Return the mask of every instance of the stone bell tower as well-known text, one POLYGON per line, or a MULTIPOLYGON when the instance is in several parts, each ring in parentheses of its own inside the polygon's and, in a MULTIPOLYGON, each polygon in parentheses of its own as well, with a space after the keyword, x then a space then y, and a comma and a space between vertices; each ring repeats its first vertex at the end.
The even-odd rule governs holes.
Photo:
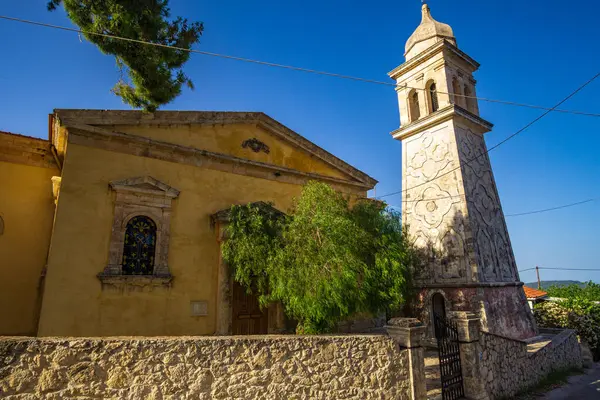
POLYGON ((420 290, 417 312, 423 321, 429 323, 433 310, 439 313, 454 311, 474 312, 481 318, 483 330, 514 338, 525 338, 537 335, 537 329, 527 303, 519 276, 483 136, 492 129, 493 125, 479 116, 476 94, 476 82, 472 75, 480 66, 475 60, 459 49, 451 27, 433 19, 428 4, 422 5, 422 21, 406 43, 405 50, 406 61, 388 74, 396 82, 402 127, 392 132, 394 138, 402 141, 403 219, 416 245, 428 255, 429 261, 415 272, 415 281, 420 290))

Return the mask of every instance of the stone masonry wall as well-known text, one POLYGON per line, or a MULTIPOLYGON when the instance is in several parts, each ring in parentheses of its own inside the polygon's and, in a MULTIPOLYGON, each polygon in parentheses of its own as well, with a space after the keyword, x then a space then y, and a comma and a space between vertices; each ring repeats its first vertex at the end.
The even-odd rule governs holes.
POLYGON ((551 341, 543 346, 510 339, 486 333, 481 333, 480 341, 482 348, 482 365, 481 374, 486 389, 491 399, 510 397, 527 388, 533 386, 552 371, 583 366, 580 346, 575 332, 570 330, 564 330, 553 336, 551 341))
POLYGON ((152 338, 56 338, 0 338, 0 398, 5 400, 56 399, 136 399, 153 400, 218 399, 409 399, 408 350, 402 349, 388 336, 360 336, 296 336, 236 337, 152 338))

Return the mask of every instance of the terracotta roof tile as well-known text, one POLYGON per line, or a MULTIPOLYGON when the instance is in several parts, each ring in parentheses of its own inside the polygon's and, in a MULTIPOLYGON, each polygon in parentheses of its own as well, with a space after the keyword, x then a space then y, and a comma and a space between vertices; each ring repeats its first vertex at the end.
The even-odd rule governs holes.
POLYGON ((547 296, 547 292, 546 292, 528 287, 527 286, 523 286, 525 292, 526 298, 530 299, 534 299, 542 297, 547 296))

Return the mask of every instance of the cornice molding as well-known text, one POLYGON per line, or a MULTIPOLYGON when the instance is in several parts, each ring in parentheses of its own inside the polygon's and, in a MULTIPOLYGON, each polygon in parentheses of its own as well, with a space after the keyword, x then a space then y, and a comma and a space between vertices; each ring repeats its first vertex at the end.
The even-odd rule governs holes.
POLYGON ((50 142, 47 140, 6 132, 0 131, 0 161, 37 167, 55 169, 60 169, 55 161, 50 148, 50 142))
POLYGON ((139 193, 161 197, 167 197, 172 199, 178 197, 180 193, 180 191, 150 176, 143 176, 139 177, 131 178, 117 181, 113 181, 109 183, 110 187, 117 192, 126 192, 139 193))
POLYGON ((464 52, 446 40, 440 40, 414 57, 392 70, 388 74, 392 79, 396 80, 401 76, 407 72, 433 57, 441 52, 445 52, 453 54, 459 57, 473 68, 473 72, 479 68, 480 64, 464 52))
POLYGON ((452 104, 409 124, 391 132, 392 138, 402 140, 424 131, 449 120, 454 119, 466 122, 470 125, 474 125, 475 129, 479 134, 483 134, 489 131, 493 128, 493 124, 485 120, 457 105, 452 104))
POLYGON ((420 289, 431 288, 467 288, 490 287, 520 287, 525 284, 522 282, 459 282, 437 283, 431 283, 415 282, 415 286, 420 289))

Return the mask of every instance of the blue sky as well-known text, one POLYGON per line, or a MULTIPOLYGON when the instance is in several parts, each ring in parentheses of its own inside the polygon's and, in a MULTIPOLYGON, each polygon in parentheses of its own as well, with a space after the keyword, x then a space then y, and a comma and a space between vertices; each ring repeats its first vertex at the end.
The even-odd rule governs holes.
MULTIPOLYGON (((386 81, 386 73, 403 62, 404 43, 420 21, 420 2, 416 0, 358 2, 336 0, 324 1, 306 0, 302 2, 222 0, 216 1, 170 0, 173 14, 205 22, 205 33, 197 49, 386 81)), ((401 146, 388 134, 400 124, 394 87, 374 85, 208 57, 194 54, 185 69, 196 85, 196 91, 188 91, 164 109, 262 111, 379 180, 377 196, 401 189, 401 146)), ((459 47, 482 64, 476 75, 478 96, 551 107, 598 71, 600 43, 597 39, 597 16, 600 12, 600 3, 590 0, 574 3, 556 0, 463 0, 451 1, 430 0, 433 17, 453 27, 459 47)), ((55 108, 127 108, 109 90, 119 76, 113 59, 71 33, 0 20, 2 61, 0 65, 0 129, 40 137, 47 137, 47 115, 55 108)), ((600 196, 600 118, 553 113, 490 154, 504 211, 509 214, 556 206, 600 196)), ((600 268, 600 200, 573 208, 529 216, 506 218, 519 269, 541 266, 555 268, 600 268)), ((537 110, 480 102, 481 116, 495 124, 494 130, 485 137, 489 147, 497 143, 542 113, 537 110)), ((26 0, 0 4, 0 14, 61 25, 71 26, 63 11, 46 12, 45 0, 26 0)), ((561 107, 600 114, 599 79, 561 107)), ((542 270, 542 279, 600 280, 600 272, 542 270)), ((534 281, 535 271, 521 273, 523 281, 534 281)), ((401 205, 399 195, 386 198, 391 205, 401 205)))

